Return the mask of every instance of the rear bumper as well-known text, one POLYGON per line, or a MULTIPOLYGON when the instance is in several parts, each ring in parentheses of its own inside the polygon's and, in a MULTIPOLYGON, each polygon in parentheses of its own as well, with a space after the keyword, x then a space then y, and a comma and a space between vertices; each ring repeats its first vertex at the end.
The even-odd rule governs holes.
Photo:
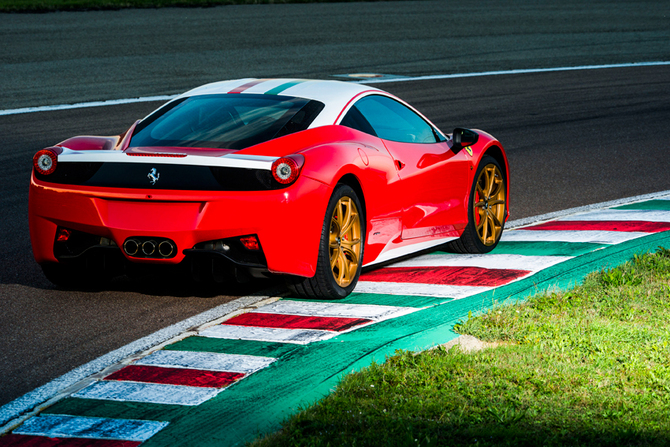
POLYGON ((322 226, 328 200, 332 191, 328 186, 306 177, 301 178, 288 188, 282 190, 230 192, 152 190, 148 189, 98 188, 51 184, 37 180, 32 176, 30 188, 29 211, 30 232, 34 255, 37 263, 58 262, 53 250, 58 226, 110 239, 120 248, 129 237, 168 238, 178 246, 176 255, 168 259, 147 259, 131 257, 119 250, 128 262, 154 264, 179 264, 185 259, 185 250, 192 256, 195 245, 204 242, 253 234, 257 235, 270 272, 298 275, 310 277, 314 275, 322 226))

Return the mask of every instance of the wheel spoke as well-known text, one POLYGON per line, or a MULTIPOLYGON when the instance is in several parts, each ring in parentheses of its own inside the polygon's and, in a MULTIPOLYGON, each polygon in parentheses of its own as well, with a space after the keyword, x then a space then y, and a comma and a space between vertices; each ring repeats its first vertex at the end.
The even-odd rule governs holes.
POLYGON ((343 248, 343 253, 346 255, 345 258, 350 265, 357 265, 358 263, 358 257, 356 253, 352 250, 348 248, 343 248), (348 256, 350 259, 346 258, 348 256))
POLYGON ((345 282, 346 281, 348 276, 349 264, 346 259, 343 252, 341 251, 340 251, 338 256, 339 266, 340 267, 339 272, 338 282, 341 284, 345 282))
POLYGON ((330 262, 331 270, 334 270, 335 266, 339 256, 339 249, 334 249, 336 250, 332 250, 330 256, 330 262))
POLYGON ((361 217, 355 201, 351 197, 342 196, 334 207, 330 228, 329 243, 330 264, 333 277, 340 287, 346 287, 350 285, 356 275, 360 266, 362 249, 362 240, 361 217))

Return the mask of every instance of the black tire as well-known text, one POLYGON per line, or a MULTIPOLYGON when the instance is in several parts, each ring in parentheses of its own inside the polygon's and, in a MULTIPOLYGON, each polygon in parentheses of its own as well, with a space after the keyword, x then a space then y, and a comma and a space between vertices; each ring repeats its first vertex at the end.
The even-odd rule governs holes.
POLYGON ((470 253, 479 254, 491 252, 497 245, 504 229, 504 221, 506 217, 507 184, 500 165, 493 157, 485 155, 481 160, 475 173, 469 197, 468 208, 468 223, 460 238, 446 244, 447 250, 458 253, 470 253), (492 194, 480 201, 477 185, 483 177, 490 178, 493 171, 495 188, 491 190, 492 194), (488 221, 483 224, 493 228, 493 237, 490 233, 483 234, 485 230, 482 226, 478 226, 477 221, 482 222, 482 214, 488 221))
POLYGON ((352 292, 356 285, 361 271, 365 238, 365 215, 357 194, 349 185, 339 184, 335 189, 329 201, 322 229, 315 275, 311 278, 291 277, 287 279, 287 286, 297 297, 325 299, 339 299, 344 298, 352 292), (333 235, 343 228, 337 228, 337 219, 336 208, 341 204, 347 209, 352 210, 351 218, 358 221, 358 225, 354 222, 349 225, 345 225, 345 229, 351 227, 351 231, 339 232, 338 236, 334 236, 338 249, 333 248, 333 254, 337 256, 336 265, 331 267, 331 232, 333 235), (345 267, 338 269, 337 259, 345 267), (341 242, 350 238, 352 242, 341 242), (357 214, 355 219, 352 212, 357 214))

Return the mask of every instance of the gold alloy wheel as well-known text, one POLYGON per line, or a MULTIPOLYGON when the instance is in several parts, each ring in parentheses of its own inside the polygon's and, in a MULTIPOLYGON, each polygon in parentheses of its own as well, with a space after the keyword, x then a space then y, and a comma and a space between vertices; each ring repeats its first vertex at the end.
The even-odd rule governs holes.
POLYGON ((335 280, 340 287, 347 287, 354 279, 358 270, 362 246, 361 241, 361 226, 360 215, 353 199, 347 196, 340 198, 336 205, 331 218, 329 241, 329 250, 331 270, 335 280))
POLYGON ((502 174, 499 168, 493 164, 487 164, 481 172, 476 182, 473 213, 475 220, 477 234, 481 242, 486 246, 494 245, 498 239, 501 233, 504 220, 506 191, 502 174))

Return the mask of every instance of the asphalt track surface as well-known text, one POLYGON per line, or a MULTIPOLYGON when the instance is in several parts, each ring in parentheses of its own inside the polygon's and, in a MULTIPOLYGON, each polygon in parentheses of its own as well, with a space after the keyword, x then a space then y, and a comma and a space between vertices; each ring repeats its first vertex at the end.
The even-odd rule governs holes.
MULTIPOLYGON (((396 2, 375 4, 303 5, 264 5, 271 11, 260 13, 252 7, 230 7, 199 10, 124 11, 35 15, 1 15, 0 30, 3 41, 0 70, 2 109, 18 107, 172 93, 212 80, 245 76, 317 76, 368 71, 393 74, 414 75, 670 59, 667 14, 653 12, 658 3, 593 3, 598 14, 580 23, 574 15, 588 12, 569 4, 545 13, 552 21, 541 21, 540 12, 522 2, 515 14, 526 18, 522 26, 491 3, 476 3, 479 12, 499 15, 486 21, 491 32, 482 36, 479 22, 467 27, 473 16, 439 10, 441 2, 396 2), (239 30, 260 14, 275 17, 241 40, 239 30), (371 13, 383 23, 375 27, 362 18, 371 13), (281 33, 270 28, 276 22, 294 31, 281 33), (319 37, 327 27, 342 39, 319 37), (207 27, 217 22, 228 31, 222 33, 207 27), (156 22, 170 24, 161 36, 156 22), (346 28, 346 17, 357 24, 354 30, 346 28), (398 23, 407 24, 408 40, 398 23), (455 42, 446 53, 444 41, 455 42), (181 28, 187 16, 188 29, 181 28)), ((670 189, 665 135, 670 125, 670 68, 661 66, 396 83, 378 85, 412 103, 446 132, 457 126, 482 128, 498 136, 508 151, 512 175, 510 204, 513 219, 613 199, 670 189)), ((27 189, 31 158, 36 150, 77 134, 112 134, 124 131, 133 121, 151 111, 158 104, 139 104, 0 117, 3 146, 0 156, 1 208, 0 237, 0 330, 0 406, 90 360, 159 329, 234 298, 217 294, 195 293, 163 277, 146 286, 123 279, 99 293, 58 291, 45 280, 32 258, 27 226, 27 189)), ((240 296, 257 290, 257 285, 231 291, 240 296)))

